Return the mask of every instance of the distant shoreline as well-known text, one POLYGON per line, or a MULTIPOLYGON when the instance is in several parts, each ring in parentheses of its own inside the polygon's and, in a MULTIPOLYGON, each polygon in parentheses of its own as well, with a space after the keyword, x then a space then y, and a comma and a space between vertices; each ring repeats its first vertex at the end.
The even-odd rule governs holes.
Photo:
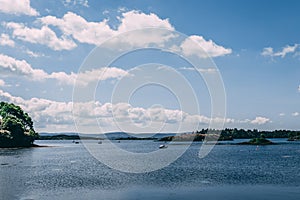
POLYGON ((26 146, 12 147, 0 147, 0 149, 20 149, 35 148, 40 148, 51 147, 55 147, 53 146, 43 145, 33 144, 30 146, 26 146))
MULTIPOLYGON (((271 140, 275 138, 266 138, 267 140, 270 139, 271 141, 267 143, 262 142, 260 143, 252 143, 251 140, 253 139, 238 139, 227 141, 190 141, 184 140, 178 141, 180 140, 172 141, 168 141, 168 142, 167 144, 169 145, 184 144, 185 142, 197 144, 198 143, 202 145, 202 144, 209 145, 226 145, 230 146, 234 145, 249 146, 256 146, 277 145, 293 144, 292 143, 298 144, 297 141, 291 141, 287 139, 289 138, 277 138, 283 140, 281 141, 273 141, 271 140), (242 140, 249 140, 247 141, 240 141, 242 140)), ((83 144, 85 140, 88 140, 95 141, 95 144, 99 144, 100 145, 104 143, 102 142, 109 141, 115 141, 119 143, 123 141, 151 141, 159 143, 166 142, 166 141, 161 141, 156 138, 152 138, 152 139, 148 138, 144 139, 143 138, 135 139, 129 138, 117 139, 119 138, 113 139, 98 139, 92 138, 94 139, 90 139, 84 138, 86 139, 71 140, 65 139, 67 140, 61 139, 52 139, 47 141, 64 141, 76 144, 82 143, 80 142, 81 140, 83 144), (100 143, 98 142, 101 141, 100 143)), ((38 145, 34 146, 37 147, 50 147, 48 146, 44 146, 44 143, 42 146, 38 145)), ((41 143, 46 140, 37 140, 35 141, 40 141, 41 143)))
POLYGON ((162 134, 163 133, 155 134, 132 134, 121 132, 110 133, 102 134, 87 134, 87 135, 76 133, 57 133, 59 134, 51 133, 44 133, 40 134, 37 140, 103 140, 107 139, 112 140, 150 140, 166 142, 173 141, 179 142, 184 141, 213 141, 232 141, 235 139, 251 139, 258 138, 262 135, 266 138, 270 139, 281 138, 285 138, 289 141, 299 141, 300 131, 278 130, 272 131, 259 131, 255 129, 254 130, 232 129, 225 129, 221 131, 215 130, 201 129, 203 130, 191 133, 185 133, 178 135, 174 133, 170 133, 162 134))

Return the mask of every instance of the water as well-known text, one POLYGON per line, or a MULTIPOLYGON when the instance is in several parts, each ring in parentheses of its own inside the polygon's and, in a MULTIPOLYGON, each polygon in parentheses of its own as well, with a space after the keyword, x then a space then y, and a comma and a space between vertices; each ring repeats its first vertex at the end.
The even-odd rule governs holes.
MULTIPOLYGON (((280 139, 281 145, 261 146, 217 145, 209 155, 202 159, 198 159, 198 153, 201 143, 194 143, 182 157, 167 167, 157 171, 141 174, 125 173, 117 171, 108 167, 92 157, 82 144, 75 144, 70 141, 37 141, 36 144, 47 145, 52 147, 21 149, 0 149, 0 199, 255 199, 300 199, 300 142, 286 142, 280 139)), ((147 152, 157 149, 161 143, 150 141, 122 141, 117 145, 132 152, 147 152)), ((175 148, 181 148, 185 143, 179 143, 175 148)))

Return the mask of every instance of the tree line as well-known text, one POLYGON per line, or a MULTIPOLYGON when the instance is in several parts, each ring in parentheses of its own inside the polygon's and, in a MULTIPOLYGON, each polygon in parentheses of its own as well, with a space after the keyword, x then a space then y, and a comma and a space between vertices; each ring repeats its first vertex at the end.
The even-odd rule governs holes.
POLYGON ((209 135, 211 140, 212 139, 222 141, 237 139, 251 139, 272 138, 287 138, 290 140, 299 140, 300 138, 300 131, 283 130, 265 131, 260 131, 256 129, 251 130, 239 129, 236 128, 232 129, 227 128, 223 130, 207 129, 205 129, 199 130, 192 133, 185 133, 178 136, 169 136, 159 139, 159 141, 192 141, 190 140, 197 141, 202 141, 207 137, 205 136, 209 135))
POLYGON ((197 134, 208 134, 206 133, 212 134, 220 134, 220 137, 221 138, 243 139, 259 138, 262 135, 267 138, 290 138, 299 137, 300 135, 300 131, 284 130, 264 131, 260 131, 256 129, 251 130, 239 129, 236 128, 232 129, 227 128, 223 130, 221 130, 221 135, 220 130, 208 129, 204 129, 194 132, 197 134))

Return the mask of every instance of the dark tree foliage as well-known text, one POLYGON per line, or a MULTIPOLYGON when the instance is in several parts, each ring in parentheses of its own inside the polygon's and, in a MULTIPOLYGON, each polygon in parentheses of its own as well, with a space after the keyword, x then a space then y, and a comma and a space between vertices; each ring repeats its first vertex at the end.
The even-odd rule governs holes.
POLYGON ((34 141, 38 136, 34 129, 32 120, 29 115, 25 112, 18 106, 8 103, 4 102, 0 102, 0 147, 25 147, 32 146, 34 141))
POLYGON ((179 136, 171 136, 165 137, 160 139, 160 141, 188 141, 192 140, 197 141, 203 141, 207 135, 209 135, 213 136, 212 138, 214 137, 220 141, 238 139, 257 139, 257 137, 260 142, 268 138, 287 138, 292 141, 295 140, 300 140, 300 131, 283 130, 265 131, 260 131, 256 129, 251 130, 237 129, 238 128, 231 129, 227 128, 223 130, 205 129, 200 130, 193 133, 183 134, 179 136))
MULTIPOLYGON (((227 128, 223 130, 222 129, 220 138, 225 138, 242 139, 261 138, 291 138, 289 137, 300 135, 300 131, 283 130, 265 131, 258 131, 257 129, 249 130, 239 129, 233 128, 235 129, 229 129, 227 128)), ((207 133, 208 129, 204 129, 200 131, 197 131, 197 133, 207 133)))

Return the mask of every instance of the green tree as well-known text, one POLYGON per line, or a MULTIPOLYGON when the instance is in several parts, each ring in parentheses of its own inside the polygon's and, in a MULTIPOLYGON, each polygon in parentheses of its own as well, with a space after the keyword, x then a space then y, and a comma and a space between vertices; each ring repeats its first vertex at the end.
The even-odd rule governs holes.
POLYGON ((10 104, 5 102, 1 102, 0 105, 0 115, 3 119, 8 116, 14 116, 18 119, 20 120, 26 131, 33 130, 33 122, 32 120, 27 113, 24 112, 20 107, 13 104, 10 104))
POLYGON ((13 104, 8 103, 4 102, 1 102, 0 105, 0 147, 24 146, 30 146, 34 143, 33 142, 38 136, 33 127, 33 122, 29 115, 20 108, 20 107, 13 104))

